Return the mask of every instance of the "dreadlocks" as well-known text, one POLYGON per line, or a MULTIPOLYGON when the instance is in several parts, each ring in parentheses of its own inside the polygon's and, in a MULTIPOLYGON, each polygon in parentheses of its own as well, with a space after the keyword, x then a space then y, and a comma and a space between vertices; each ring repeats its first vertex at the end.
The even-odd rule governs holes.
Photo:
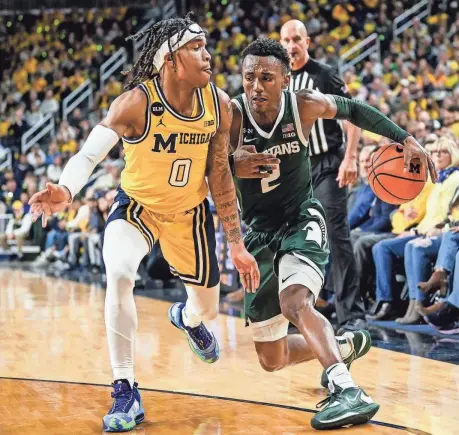
POLYGON ((198 34, 189 28, 194 22, 193 18, 195 13, 190 12, 183 18, 172 18, 155 23, 152 27, 142 32, 130 36, 125 40, 137 40, 144 35, 148 35, 143 47, 142 51, 138 59, 128 71, 122 71, 125 75, 133 71, 133 78, 124 89, 128 90, 132 89, 144 81, 152 79, 159 72, 155 72, 155 68, 153 63, 156 53, 164 42, 168 41, 169 50, 175 70, 176 66, 174 53, 171 44, 171 38, 174 34, 178 34, 177 42, 180 42, 187 30, 198 34))

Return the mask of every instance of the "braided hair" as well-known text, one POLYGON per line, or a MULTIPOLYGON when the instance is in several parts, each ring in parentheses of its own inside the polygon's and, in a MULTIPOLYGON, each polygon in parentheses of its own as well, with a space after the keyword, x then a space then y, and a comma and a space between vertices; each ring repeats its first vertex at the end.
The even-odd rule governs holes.
POLYGON ((143 81, 150 80, 155 77, 158 73, 155 69, 153 62, 157 52, 164 42, 168 41, 169 50, 175 70, 176 70, 176 63, 174 53, 171 44, 171 37, 178 32, 178 43, 182 38, 187 30, 198 35, 201 32, 195 32, 189 28, 195 21, 193 20, 194 12, 190 12, 183 18, 173 18, 157 22, 150 28, 142 32, 129 36, 126 40, 137 40, 143 36, 148 35, 139 58, 129 70, 123 72, 124 76, 133 71, 133 79, 126 85, 125 89, 129 90, 134 88, 143 81))

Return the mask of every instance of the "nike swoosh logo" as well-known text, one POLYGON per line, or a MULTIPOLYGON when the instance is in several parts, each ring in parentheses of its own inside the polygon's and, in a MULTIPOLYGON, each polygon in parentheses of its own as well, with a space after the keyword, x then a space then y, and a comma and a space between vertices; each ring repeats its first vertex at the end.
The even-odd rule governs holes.
POLYGON ((362 334, 363 338, 361 346, 357 354, 360 354, 362 352, 366 345, 367 341, 366 335, 364 334, 362 334))
POLYGON ((292 274, 286 278, 281 280, 282 282, 282 284, 286 282, 289 278, 296 274, 297 273, 294 273, 292 274))
POLYGON ((253 138, 249 139, 245 137, 244 138, 244 142, 249 143, 254 141, 258 139, 257 138, 253 138))

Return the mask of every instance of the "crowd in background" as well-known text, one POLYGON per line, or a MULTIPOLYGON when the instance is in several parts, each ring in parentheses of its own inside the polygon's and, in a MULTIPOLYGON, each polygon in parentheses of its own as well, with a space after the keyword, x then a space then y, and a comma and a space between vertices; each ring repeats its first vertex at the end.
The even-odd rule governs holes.
MULTIPOLYGON (((363 0, 355 3, 342 0, 270 1, 263 5, 257 2, 212 0, 206 3, 189 1, 199 21, 208 31, 208 48, 213 56, 213 81, 232 96, 242 91, 239 57, 244 47, 258 36, 266 36, 278 40, 280 26, 292 18, 305 22, 311 41, 310 56, 338 68, 339 56, 374 32, 378 33, 382 52, 381 59, 376 53, 344 73, 344 81, 352 96, 376 107, 417 138, 430 153, 440 174, 439 183, 428 183, 418 198, 398 208, 381 202, 367 185, 367 172, 372 153, 388 140, 368 132, 363 132, 359 162, 360 179, 349 190, 349 220, 361 287, 371 320, 397 319, 402 324, 418 323, 424 319, 446 332, 458 332, 455 324, 459 317, 459 267, 454 273, 459 243, 459 18, 457 2, 434 2, 431 15, 413 25, 396 39, 392 34, 392 20, 416 2, 410 1, 363 0)), ((123 91, 123 77, 115 74, 98 94, 88 112, 76 108, 66 122, 62 119, 62 100, 88 78, 97 84, 100 65, 118 48, 126 44, 124 38, 136 29, 142 18, 135 9, 124 8, 111 10, 63 11, 0 17, 0 73, 2 77, 0 95, 0 154, 12 149, 13 165, 1 173, 0 213, 13 214, 0 240, 6 250, 15 243, 20 259, 25 238, 41 246, 42 252, 34 264, 43 267, 51 265, 65 270, 83 267, 102 272, 101 236, 124 164, 122 148, 116 146, 91 179, 90 185, 68 210, 53 219, 45 230, 30 221, 27 203, 31 195, 45 186, 48 181, 57 182, 68 159, 79 149, 93 126, 106 112, 111 101, 123 91), (49 113, 54 113, 58 124, 56 135, 21 154, 21 136, 49 113)), ((153 7, 150 16, 160 13, 153 7)))

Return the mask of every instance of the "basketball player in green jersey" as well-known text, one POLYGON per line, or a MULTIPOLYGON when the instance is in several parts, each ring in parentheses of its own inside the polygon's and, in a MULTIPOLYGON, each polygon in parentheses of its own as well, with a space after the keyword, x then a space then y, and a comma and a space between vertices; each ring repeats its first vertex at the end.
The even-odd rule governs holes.
POLYGON ((321 205, 313 196, 307 138, 317 117, 346 119, 360 127, 389 137, 393 140, 405 144, 405 154, 419 158, 430 167, 427 157, 416 140, 378 111, 365 104, 337 96, 325 95, 315 91, 301 91, 297 94, 284 90, 289 84, 289 56, 281 45, 271 39, 258 39, 248 46, 242 54, 242 68, 244 93, 233 100, 233 121, 231 131, 231 150, 240 149, 230 159, 236 179, 236 183, 243 219, 250 228, 245 240, 246 248, 256 259, 261 273, 260 286, 256 294, 245 294, 246 316, 251 324, 255 346, 261 366, 268 371, 275 371, 291 365, 317 358, 325 369, 322 382, 329 387, 330 395, 321 403, 327 406, 313 417, 311 424, 315 429, 331 429, 353 424, 367 423, 380 408, 364 391, 355 385, 348 370, 350 363, 367 352, 372 344, 368 331, 360 331, 335 338, 332 325, 313 307, 324 282, 324 273, 329 253, 324 211, 321 205), (243 145, 253 146, 259 154, 253 155, 253 167, 257 167, 257 158, 263 153, 272 155, 272 172, 261 174, 248 170, 247 157, 239 151, 243 145), (302 335, 287 335, 289 321, 297 327, 302 335))

